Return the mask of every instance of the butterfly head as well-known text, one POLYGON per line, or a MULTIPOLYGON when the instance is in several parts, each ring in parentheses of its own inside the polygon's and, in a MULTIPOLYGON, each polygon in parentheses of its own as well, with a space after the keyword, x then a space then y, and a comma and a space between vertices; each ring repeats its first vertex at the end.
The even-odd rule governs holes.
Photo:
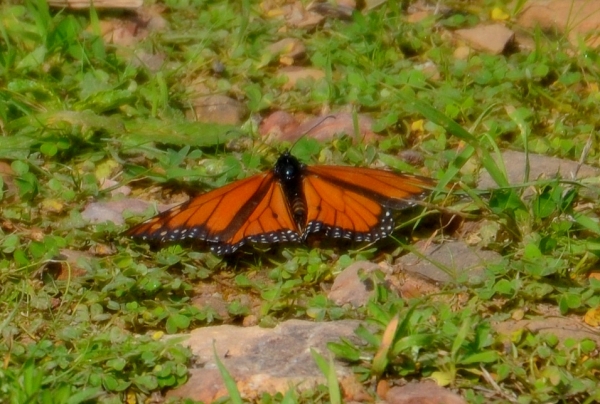
POLYGON ((283 182, 293 182, 298 179, 301 175, 303 166, 299 161, 299 160, 290 154, 288 150, 279 157, 275 165, 274 170, 275 175, 283 182))

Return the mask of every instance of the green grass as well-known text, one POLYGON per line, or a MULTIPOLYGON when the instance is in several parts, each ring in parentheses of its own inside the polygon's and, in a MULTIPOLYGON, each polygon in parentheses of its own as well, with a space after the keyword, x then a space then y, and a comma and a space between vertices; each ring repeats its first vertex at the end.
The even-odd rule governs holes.
MULTIPOLYGON (((158 337, 226 321, 237 323, 251 311, 245 294, 258 303, 258 323, 267 327, 289 318, 313 318, 315 322, 358 317, 371 324, 356 331, 366 344, 359 347, 345 341, 330 344, 331 351, 350 362, 370 393, 372 377, 392 380, 431 378, 460 392, 470 402, 589 402, 599 400, 597 344, 523 331, 507 337, 497 334, 491 324, 523 313, 528 319, 548 307, 580 322, 587 311, 600 306, 600 282, 587 275, 598 266, 600 235, 597 181, 536 180, 509 187, 503 166, 493 159, 502 150, 521 150, 598 164, 596 125, 600 92, 598 56, 592 50, 534 30, 535 49, 496 56, 475 52, 466 60, 457 60, 445 29, 464 28, 486 20, 494 2, 484 1, 466 11, 456 2, 457 12, 410 24, 393 1, 345 22, 332 20, 312 31, 292 28, 282 33, 283 21, 267 17, 256 2, 166 1, 168 29, 153 33, 137 45, 138 50, 165 55, 166 63, 156 72, 132 63, 127 54, 97 35, 103 13, 49 10, 42 0, 4 2, 0 8, 0 162, 8 164, 14 175, 0 177, 0 402, 145 402, 151 395, 183 384, 191 354, 173 341, 158 337), (169 202, 173 193, 206 191, 271 167, 278 154, 292 144, 264 145, 251 118, 240 127, 186 121, 191 85, 199 82, 214 92, 241 99, 252 113, 265 116, 272 110, 312 113, 349 107, 372 116, 382 140, 376 144, 355 144, 349 136, 322 145, 306 137, 293 146, 293 153, 304 162, 363 165, 381 161, 394 168, 408 168, 397 155, 403 149, 416 149, 424 155, 424 172, 440 181, 441 186, 460 182, 469 199, 439 193, 430 201, 444 211, 483 221, 479 246, 502 253, 502 263, 486 267, 481 279, 448 285, 440 295, 404 300, 380 281, 369 306, 356 310, 334 305, 322 290, 338 272, 356 260, 394 261, 416 237, 430 237, 439 227, 438 213, 434 207, 403 224, 403 230, 374 246, 327 245, 249 249, 235 260, 216 257, 204 250, 179 245, 153 249, 120 236, 126 226, 86 223, 81 214, 88 202, 118 199, 100 186, 107 177, 132 188, 133 197, 169 202), (266 46, 285 37, 301 38, 307 48, 305 64, 325 71, 326 79, 283 91, 276 60, 265 53, 266 46), (228 286, 228 320, 209 307, 197 308, 191 301, 199 287, 217 282, 228 286), (476 191, 473 167, 487 169, 500 188, 488 195, 476 191), (432 82, 419 67, 427 61, 437 65, 441 79, 432 82), (210 68, 216 60, 226 66, 225 74, 215 75, 210 68), (80 259, 66 261, 63 249, 82 252, 80 259), (410 130, 412 122, 424 119, 422 130, 410 130)), ((261 402, 340 402, 340 393, 325 355, 315 357, 329 383, 316 391, 263 397, 261 402)), ((128 225, 143 220, 126 212, 128 225)))

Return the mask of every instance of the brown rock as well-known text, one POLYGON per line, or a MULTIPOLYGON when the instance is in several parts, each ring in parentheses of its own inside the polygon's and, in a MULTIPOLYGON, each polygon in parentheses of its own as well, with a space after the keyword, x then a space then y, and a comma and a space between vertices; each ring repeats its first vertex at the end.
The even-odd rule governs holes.
POLYGON ((225 320, 229 319, 228 304, 220 293, 204 293, 196 296, 192 299, 192 305, 202 310, 209 308, 213 310, 221 320, 225 320))
POLYGON ((467 46, 460 46, 455 49, 455 50, 453 54, 454 57, 459 60, 466 60, 469 56, 471 52, 471 49, 467 46))
POLYGON ((354 2, 346 1, 337 1, 332 3, 315 1, 316 2, 311 2, 309 6, 307 6, 307 10, 317 13, 327 18, 347 20, 351 20, 352 14, 356 9, 356 5, 354 2))
POLYGON ((507 46, 514 38, 514 32, 507 28, 501 24, 493 24, 489 25, 482 25, 472 28, 462 29, 455 31, 456 35, 470 44, 474 48, 492 54, 499 54, 503 52, 507 46))
POLYGON ((416 23, 426 19, 426 18, 430 17, 434 15, 433 10, 420 10, 408 15, 407 21, 410 23, 416 23))
POLYGON ((210 95, 197 98, 192 101, 194 109, 192 114, 187 114, 189 119, 195 118, 198 122, 237 125, 241 124, 247 113, 245 105, 229 97, 222 95, 210 95))
POLYGON ((267 47, 267 52, 274 55, 278 56, 280 63, 286 65, 290 65, 296 60, 300 59, 305 56, 306 48, 302 41, 298 39, 294 38, 285 38, 267 47))
POLYGON ((600 28, 600 2, 587 0, 554 0, 552 1, 530 1, 519 17, 518 24, 526 28, 533 28, 537 26, 545 30, 554 29, 560 32, 568 32, 571 43, 577 44, 578 36, 591 34, 587 39, 586 43, 590 46, 594 47, 600 45, 600 37, 597 33, 600 28))
POLYGON ((360 275, 367 274, 380 268, 378 265, 367 261, 360 261, 353 263, 336 276, 328 296, 328 298, 338 305, 350 304, 354 307, 359 307, 366 304, 374 291, 374 286, 369 278, 360 275))
POLYGON ((152 72, 158 72, 163 66, 166 59, 166 54, 162 53, 155 54, 147 52, 142 49, 137 49, 133 54, 131 60, 133 66, 143 66, 152 72))
POLYGON ((277 111, 264 118, 259 127, 259 133, 263 136, 268 136, 271 138, 279 140, 284 139, 288 134, 296 129, 301 123, 290 113, 283 111, 277 111))
MULTIPOLYGON (((197 329, 191 332, 184 344, 192 350, 196 359, 196 365, 190 372, 190 378, 186 384, 168 393, 167 397, 183 397, 206 402, 211 402, 228 394, 216 366, 213 345, 220 360, 232 375, 242 396, 250 400, 257 399, 262 392, 274 393, 287 391, 292 386, 301 391, 315 387, 320 383, 326 383, 325 378, 313 360, 310 350, 315 349, 323 355, 329 355, 326 344, 341 337, 357 342, 354 332, 360 322, 349 320, 319 323, 297 320, 291 320, 280 324, 275 329, 267 329, 256 327, 239 327, 227 325, 197 329)), ((338 377, 343 378, 352 375, 352 371, 340 362, 335 362, 338 377)))
POLYGON ((93 259, 91 255, 87 253, 75 250, 65 249, 60 249, 60 255, 56 259, 48 263, 48 271, 58 280, 67 280, 82 276, 84 276, 87 272, 83 264, 93 259))
POLYGON ((387 393, 385 399, 388 404, 464 404, 468 403, 463 398, 448 390, 438 386, 433 382, 427 381, 410 383, 404 386, 391 388, 387 393))
MULTIPOLYGON (((101 35, 106 42, 127 47, 131 47, 148 36, 151 32, 155 32, 163 30, 168 26, 167 21, 163 18, 161 14, 164 10, 160 5, 155 7, 141 8, 134 13, 129 14, 116 18, 109 18, 101 20, 99 24, 101 35)), ((95 7, 97 2, 94 2, 95 7)))
POLYGON ((124 185, 118 185, 121 183, 108 178, 104 178, 100 180, 100 189, 104 190, 111 189, 110 193, 113 197, 119 195, 127 196, 131 194, 131 187, 124 185))
POLYGON ((307 10, 302 3, 303 2, 295 1, 291 4, 283 7, 285 19, 287 24, 292 27, 310 29, 314 28, 322 22, 324 21, 325 17, 314 11, 307 10))
POLYGON ((293 66, 290 66, 279 69, 277 76, 280 77, 287 77, 287 82, 283 86, 283 90, 288 90, 293 88, 297 85, 300 80, 312 80, 316 81, 325 78, 325 73, 319 69, 313 68, 309 68, 293 66))
POLYGON ((399 293, 402 298, 409 299, 432 295, 439 293, 441 288, 438 286, 437 282, 426 279, 418 274, 409 272, 403 272, 400 281, 399 285, 395 278, 390 278, 390 282, 399 293))
MULTIPOLYGON (((270 140, 294 142, 303 136, 308 136, 321 141, 327 141, 333 139, 339 135, 347 135, 354 136, 355 131, 354 124, 354 120, 352 114, 343 112, 316 117, 308 119, 301 123, 288 113, 282 112, 275 112, 264 120, 259 130, 262 136, 267 136, 270 140)), ((369 141, 378 137, 372 130, 373 122, 367 115, 358 114, 358 131, 362 140, 369 141)))

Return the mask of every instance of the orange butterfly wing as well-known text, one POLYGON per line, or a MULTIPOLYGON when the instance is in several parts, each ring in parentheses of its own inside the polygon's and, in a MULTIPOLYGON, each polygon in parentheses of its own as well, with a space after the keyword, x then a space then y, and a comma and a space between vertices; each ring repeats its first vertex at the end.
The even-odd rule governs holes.
POLYGON ((125 235, 146 240, 171 241, 193 238, 208 242, 212 251, 218 255, 231 253, 248 241, 261 242, 300 241, 299 231, 291 215, 280 183, 275 180, 273 172, 269 171, 230 184, 194 198, 181 205, 166 211, 128 230, 125 235))
POLYGON ((427 178, 374 169, 337 166, 307 166, 305 170, 303 185, 307 208, 305 235, 312 232, 324 231, 326 236, 337 238, 345 238, 357 241, 374 241, 387 236, 393 231, 394 221, 391 210, 407 208, 426 195, 428 190, 435 185, 433 181, 427 178))

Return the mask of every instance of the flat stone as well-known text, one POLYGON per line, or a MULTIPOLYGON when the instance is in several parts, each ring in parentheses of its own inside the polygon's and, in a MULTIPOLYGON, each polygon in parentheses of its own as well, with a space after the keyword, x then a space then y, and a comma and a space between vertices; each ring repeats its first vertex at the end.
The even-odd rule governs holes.
POLYGON ((533 28, 537 26, 544 30, 555 30, 562 33, 568 33, 569 40, 572 44, 577 45, 580 36, 585 36, 586 44, 592 47, 597 47, 600 43, 600 35, 597 34, 600 29, 600 2, 587 0, 557 0, 549 1, 545 0, 543 1, 529 1, 518 19, 518 25, 527 28, 533 28))
POLYGON ((388 404, 466 404, 467 402, 461 397, 447 389, 439 386, 434 382, 430 381, 423 381, 419 382, 412 382, 402 386, 392 387, 386 394, 385 399, 388 404))
POLYGON ((600 344, 600 337, 597 330, 588 326, 578 317, 543 316, 535 318, 519 320, 508 320, 500 322, 493 322, 492 326, 498 333, 509 337, 518 332, 525 330, 534 333, 538 333, 542 335, 553 335, 557 337, 559 341, 563 342, 567 339, 571 338, 577 340, 589 339, 594 341, 597 345, 600 344))
MULTIPOLYGON (((578 179, 589 177, 595 177, 600 175, 600 170, 594 167, 584 164, 581 165, 576 161, 569 160, 529 153, 529 181, 541 179, 549 179, 558 176, 569 180, 578 179)), ((526 163, 527 156, 524 152, 514 151, 506 151, 502 153, 502 158, 507 175, 509 184, 514 185, 521 184, 525 181, 526 163)), ((478 183, 478 187, 483 189, 496 188, 497 185, 486 170, 482 170, 478 183)))
MULTIPOLYGON (((197 401, 211 402, 228 394, 217 367, 214 355, 216 350, 219 359, 232 375, 243 398, 254 401, 264 392, 274 394, 278 392, 285 393, 292 386, 297 392, 313 388, 320 384, 326 384, 326 379, 317 367, 311 354, 313 348, 327 358, 330 354, 326 346, 327 342, 336 341, 343 337, 359 343, 354 331, 361 322, 350 320, 317 323, 299 320, 289 320, 272 329, 226 325, 200 328, 192 331, 183 344, 191 349, 195 357, 194 367, 190 371, 190 378, 185 385, 168 392, 167 397, 189 398, 197 401)), ((334 361, 339 379, 353 375, 352 370, 340 361, 334 361)))
POLYGON ((495 252, 487 250, 482 250, 476 247, 472 247, 461 241, 447 241, 442 244, 437 244, 426 241, 420 241, 412 247, 419 251, 419 255, 414 253, 410 253, 400 258, 397 263, 401 270, 419 274, 427 279, 444 283, 455 281, 462 275, 468 273, 470 277, 474 277, 480 274, 484 267, 491 263, 496 263, 503 259, 501 255, 495 252))
POLYGON ((354 307, 359 307, 365 305, 374 292, 374 286, 368 277, 367 278, 361 277, 361 273, 367 274, 380 268, 378 265, 367 261, 361 261, 353 263, 336 276, 328 296, 335 304, 341 306, 345 304, 350 304, 354 307))
POLYGON ((364 114, 358 114, 358 129, 354 127, 354 118, 351 113, 343 112, 333 113, 316 117, 305 118, 304 122, 301 122, 289 113, 278 111, 272 114, 263 121, 259 130, 262 136, 267 137, 267 141, 284 141, 294 142, 304 136, 311 137, 320 141, 329 141, 341 135, 348 135, 354 137, 355 131, 357 129, 361 140, 368 141, 379 138, 373 131, 373 120, 368 116, 364 114))
POLYGON ((196 121, 207 123, 214 123, 226 125, 238 125, 242 123, 247 114, 247 110, 245 105, 229 97, 222 95, 208 95, 199 97, 191 101, 194 107, 193 112, 193 116, 188 113, 188 118, 198 120, 196 121))
POLYGON ((300 80, 312 80, 317 81, 322 79, 325 77, 325 73, 321 70, 316 68, 305 67, 291 66, 281 68, 277 73, 277 76, 282 77, 287 77, 287 82, 283 86, 283 90, 288 90, 293 88, 297 85, 300 80))
POLYGON ((493 24, 489 25, 482 25, 466 29, 460 29, 454 32, 456 35, 467 42, 474 48, 492 54, 501 54, 507 46, 514 38, 514 32, 501 24, 493 24))

